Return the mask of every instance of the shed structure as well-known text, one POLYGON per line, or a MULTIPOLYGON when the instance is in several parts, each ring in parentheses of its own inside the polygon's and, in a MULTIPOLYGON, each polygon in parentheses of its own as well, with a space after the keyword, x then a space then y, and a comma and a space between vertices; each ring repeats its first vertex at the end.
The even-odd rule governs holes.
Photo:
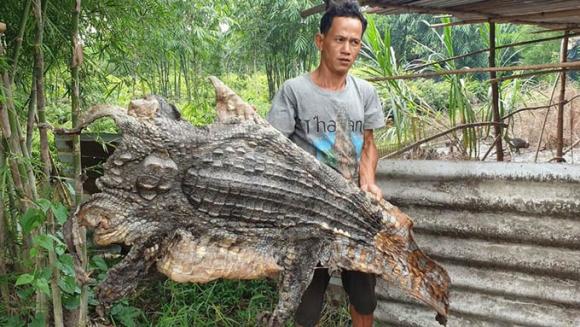
MULTIPOLYGON (((377 173, 377 180, 387 199, 415 219, 418 245, 448 269, 452 282, 449 326, 580 326, 580 263, 579 259, 580 196, 578 192, 580 168, 572 166, 502 163, 399 161, 381 161, 377 173)), ((576 58, 577 44, 574 38, 580 31, 580 0, 361 0, 361 5, 367 6, 367 12, 388 15, 415 13, 441 15, 450 15, 455 18, 451 23, 439 24, 433 27, 486 23, 490 24, 490 48, 478 51, 490 53, 490 66, 468 70, 435 72, 415 72, 402 76, 387 76, 374 80, 421 78, 449 74, 490 73, 490 87, 496 91, 492 101, 497 103, 497 80, 492 73, 498 71, 522 71, 560 74, 558 106, 558 156, 562 159, 562 119, 565 104, 566 72, 580 69, 580 62, 567 62, 576 58), (550 31, 561 31, 562 45, 560 63, 523 67, 495 67, 494 27, 498 23, 533 24, 550 31)), ((437 326, 432 311, 381 283, 377 289, 380 301, 376 316, 379 326, 437 326)), ((324 4, 305 10, 303 16, 324 12, 329 0, 324 4)), ((498 125, 496 143, 499 162, 502 149, 501 142, 502 128, 498 125)), ((494 123, 504 122, 495 111, 494 123)), ((338 3, 346 0, 330 0, 338 3)))

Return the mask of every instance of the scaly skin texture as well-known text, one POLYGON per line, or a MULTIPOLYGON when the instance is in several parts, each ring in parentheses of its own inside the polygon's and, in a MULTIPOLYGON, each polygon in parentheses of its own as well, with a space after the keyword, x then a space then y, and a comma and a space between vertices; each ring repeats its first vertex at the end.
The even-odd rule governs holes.
POLYGON ((211 78, 216 88, 218 122, 206 127, 195 127, 180 119, 179 112, 161 98, 153 97, 132 102, 128 110, 107 106, 96 107, 86 114, 76 132, 100 117, 111 116, 123 131, 122 142, 106 163, 104 176, 97 181, 101 193, 94 195, 76 211, 72 226, 82 225, 95 230, 95 242, 100 245, 123 243, 132 246, 130 253, 108 272, 108 278, 97 288, 97 299, 107 306, 126 295, 155 268, 172 279, 181 282, 207 282, 218 278, 247 279, 279 276, 279 302, 266 322, 268 326, 282 326, 296 309, 318 262, 332 270, 347 269, 373 273, 436 309, 440 322, 445 322, 448 311, 448 294, 449 278, 445 270, 420 251, 412 237, 412 221, 395 207, 384 201, 379 202, 361 191, 358 187, 296 146, 256 114, 254 110, 217 79, 211 78))

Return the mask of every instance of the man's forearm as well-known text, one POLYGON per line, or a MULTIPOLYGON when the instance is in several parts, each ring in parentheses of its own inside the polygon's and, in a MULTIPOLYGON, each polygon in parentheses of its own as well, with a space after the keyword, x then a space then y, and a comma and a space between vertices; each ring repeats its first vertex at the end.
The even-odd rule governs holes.
POLYGON ((376 169, 378 161, 378 152, 374 141, 373 130, 365 130, 364 135, 364 141, 359 169, 360 185, 371 185, 375 184, 375 179, 376 169))

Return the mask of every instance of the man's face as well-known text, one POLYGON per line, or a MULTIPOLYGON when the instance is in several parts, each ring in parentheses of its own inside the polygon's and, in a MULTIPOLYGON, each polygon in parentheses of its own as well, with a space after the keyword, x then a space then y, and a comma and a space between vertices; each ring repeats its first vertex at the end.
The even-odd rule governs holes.
POLYGON ((319 33, 316 38, 316 43, 321 52, 321 64, 325 66, 333 72, 339 74, 346 74, 355 61, 360 51, 362 43, 361 37, 362 35, 362 23, 359 19, 350 17, 334 17, 330 30, 324 35, 319 33))

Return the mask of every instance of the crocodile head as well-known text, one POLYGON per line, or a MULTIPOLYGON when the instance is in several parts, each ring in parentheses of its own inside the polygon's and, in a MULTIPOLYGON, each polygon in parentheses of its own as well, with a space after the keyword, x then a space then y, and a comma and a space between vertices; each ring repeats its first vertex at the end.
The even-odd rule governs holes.
POLYGON ((181 116, 176 107, 159 96, 149 96, 144 98, 131 101, 127 110, 120 108, 114 112, 116 116, 111 115, 116 121, 123 133, 123 140, 104 165, 104 175, 97 180, 97 186, 101 192, 82 205, 77 214, 80 224, 95 230, 95 242, 100 245, 115 243, 131 244, 137 239, 157 231, 156 225, 161 225, 155 214, 155 210, 168 210, 168 203, 173 203, 172 198, 181 194, 179 184, 176 180, 178 173, 178 166, 165 147, 167 140, 161 137, 162 133, 156 120, 171 120, 181 124, 181 116))

